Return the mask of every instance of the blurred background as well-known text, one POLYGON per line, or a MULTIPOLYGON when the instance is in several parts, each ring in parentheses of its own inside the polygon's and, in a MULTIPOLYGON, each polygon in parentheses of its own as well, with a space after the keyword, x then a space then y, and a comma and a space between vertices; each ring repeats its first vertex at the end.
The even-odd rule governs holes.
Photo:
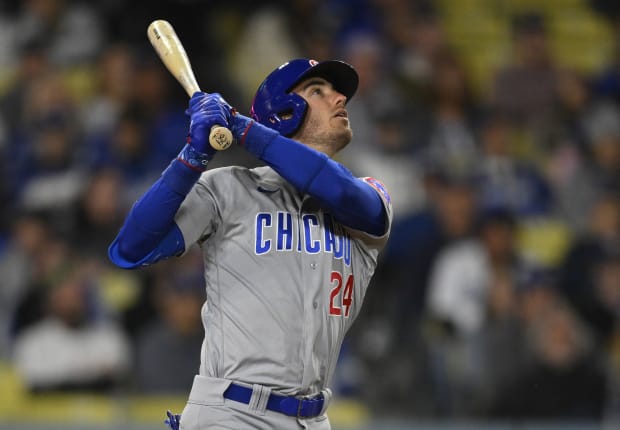
MULTIPOLYGON (((166 408, 181 411, 198 365, 201 338, 200 307, 205 297, 198 252, 136 272, 112 267, 105 253, 133 202, 157 177, 185 143, 187 96, 161 63, 146 38, 146 26, 155 18, 169 19, 183 41, 203 90, 218 92, 247 115, 255 89, 268 72, 291 58, 344 59, 358 68, 361 87, 348 106, 355 140, 338 158, 357 175, 379 177, 391 192, 395 214, 394 226, 361 313, 344 344, 334 385, 337 400, 329 411, 334 429, 620 428, 620 4, 611 0, 295 0, 286 1, 220 0, 98 0, 2 0, 0 7, 0 429, 161 429, 166 408)), ((210 166, 258 164, 235 147, 218 155, 210 166)))

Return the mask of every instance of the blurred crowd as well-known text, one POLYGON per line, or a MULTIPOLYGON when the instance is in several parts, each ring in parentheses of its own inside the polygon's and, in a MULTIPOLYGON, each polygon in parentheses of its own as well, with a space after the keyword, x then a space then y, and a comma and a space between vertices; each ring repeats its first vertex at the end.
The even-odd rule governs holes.
MULTIPOLYGON (((0 5, 0 176, 0 360, 10 362, 31 392, 93 391, 109 393, 187 393, 199 363, 202 332, 200 309, 205 298, 200 254, 195 248, 184 257, 132 272, 116 269, 107 258, 107 249, 133 202, 159 175, 184 144, 189 122, 184 112, 188 99, 151 49, 145 33, 150 20, 168 18, 183 41, 202 88, 219 92, 242 112, 248 113, 255 88, 271 69, 291 58, 340 58, 354 65, 360 74, 360 88, 348 106, 355 140, 338 158, 357 175, 382 179, 391 193, 395 214, 394 226, 360 316, 344 344, 334 387, 338 396, 362 400, 373 412, 422 417, 602 419, 620 417, 620 43, 601 67, 586 72, 561 64, 553 54, 547 14, 533 6, 504 20, 511 42, 505 61, 477 86, 446 28, 443 13, 448 2, 425 0, 143 1, 12 0, 0 5)), ((599 15, 620 42, 620 10, 612 1, 573 1, 599 15)), ((251 167, 259 164, 240 148, 219 153, 210 167, 235 164, 251 167)))

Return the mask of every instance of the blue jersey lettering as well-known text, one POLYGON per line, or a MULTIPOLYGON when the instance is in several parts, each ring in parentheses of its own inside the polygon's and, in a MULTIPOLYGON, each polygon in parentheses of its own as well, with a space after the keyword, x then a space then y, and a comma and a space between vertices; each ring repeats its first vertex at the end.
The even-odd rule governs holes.
POLYGON ((255 251, 258 256, 272 251, 272 242, 276 251, 291 251, 295 249, 299 252, 303 251, 309 254, 316 254, 320 252, 332 253, 334 259, 342 259, 347 266, 351 266, 351 238, 339 223, 334 221, 330 214, 324 213, 322 219, 316 214, 305 214, 300 217, 297 213, 279 211, 275 214, 265 212, 261 212, 256 215, 255 234, 255 251), (296 239, 297 245, 293 244, 296 239), (320 232, 322 227, 324 231, 320 232))
POLYGON ((262 239, 265 235, 264 228, 271 227, 272 223, 272 217, 271 213, 258 213, 256 217, 255 251, 259 255, 269 252, 271 245, 271 239, 262 239))
POLYGON ((320 240, 312 240, 311 229, 311 224, 318 227, 319 223, 316 216, 312 214, 307 214, 303 216, 303 220, 305 243, 305 248, 307 253, 314 254, 320 252, 320 240))
POLYGON ((282 212, 278 212, 277 225, 277 251, 288 250, 292 250, 293 230, 293 226, 292 217, 291 213, 282 212))

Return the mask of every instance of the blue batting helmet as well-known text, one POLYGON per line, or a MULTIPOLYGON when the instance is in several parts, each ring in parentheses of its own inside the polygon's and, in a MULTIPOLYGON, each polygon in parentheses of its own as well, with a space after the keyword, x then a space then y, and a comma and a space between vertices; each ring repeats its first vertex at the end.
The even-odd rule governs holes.
POLYGON ((352 66, 342 61, 334 60, 319 62, 309 59, 294 59, 282 65, 268 75, 258 88, 253 101, 250 115, 258 122, 277 131, 284 136, 291 136, 297 131, 303 122, 307 109, 307 102, 300 96, 290 91, 304 79, 317 76, 325 79, 332 84, 335 90, 346 96, 347 100, 351 99, 358 86, 358 74, 352 66))

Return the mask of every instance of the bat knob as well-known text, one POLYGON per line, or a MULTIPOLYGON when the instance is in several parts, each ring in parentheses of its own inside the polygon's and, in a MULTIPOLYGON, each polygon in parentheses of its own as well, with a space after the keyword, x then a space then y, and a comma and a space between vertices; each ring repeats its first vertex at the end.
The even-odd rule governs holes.
POLYGON ((232 133, 228 128, 221 126, 213 126, 210 131, 209 140, 210 145, 215 149, 219 151, 227 149, 232 143, 233 139, 232 133))

